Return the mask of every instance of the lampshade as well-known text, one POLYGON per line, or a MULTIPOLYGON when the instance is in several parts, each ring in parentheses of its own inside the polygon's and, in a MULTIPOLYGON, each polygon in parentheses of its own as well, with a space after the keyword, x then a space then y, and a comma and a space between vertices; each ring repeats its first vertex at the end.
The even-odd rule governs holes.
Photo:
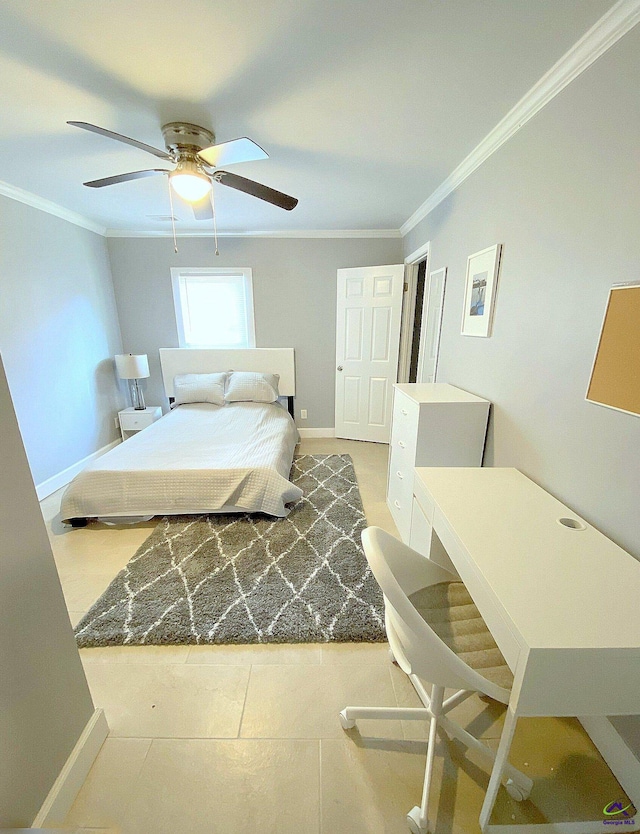
POLYGON ((146 378, 150 376, 147 354, 139 355, 125 354, 115 356, 116 367, 119 377, 123 379, 137 379, 146 378))

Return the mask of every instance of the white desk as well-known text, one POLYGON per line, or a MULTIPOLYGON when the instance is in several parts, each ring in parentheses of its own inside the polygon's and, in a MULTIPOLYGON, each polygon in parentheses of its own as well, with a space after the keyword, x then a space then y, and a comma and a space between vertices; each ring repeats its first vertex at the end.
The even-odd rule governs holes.
MULTIPOLYGON (((518 716, 592 716, 640 714, 640 563, 515 469, 469 468, 415 468, 414 496, 426 520, 425 529, 429 542, 425 555, 460 574, 514 674, 514 684, 497 756, 480 818, 481 828, 486 831, 518 716), (557 519, 572 518, 582 529, 565 528, 557 519)), ((562 823, 553 830, 586 832, 572 823, 562 823)), ((624 830, 639 830, 634 825, 624 830)))

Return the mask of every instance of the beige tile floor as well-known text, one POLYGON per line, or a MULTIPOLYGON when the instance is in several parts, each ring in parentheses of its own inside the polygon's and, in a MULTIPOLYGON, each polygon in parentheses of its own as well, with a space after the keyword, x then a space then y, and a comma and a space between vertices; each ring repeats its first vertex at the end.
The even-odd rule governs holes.
MULTIPOLYGON (((347 734, 340 729, 336 713, 345 705, 418 705, 417 697, 403 673, 389 663, 386 645, 351 645, 119 647, 80 651, 96 706, 104 708, 112 730, 66 820, 64 828, 77 832, 136 834, 242 834, 259 831, 263 834, 407 834, 406 812, 419 801, 424 770, 426 725, 409 722, 365 722, 347 734)), ((537 821, 572 818, 597 819, 602 806, 623 793, 579 724, 574 720, 531 719, 519 722, 511 760, 536 778, 531 800, 518 806, 501 790, 494 821, 537 821)), ((59 523, 59 493, 41 503, 72 622, 76 623, 154 528, 154 523, 118 528, 96 525, 73 530, 59 523)), ((477 834, 479 812, 488 779, 488 768, 456 743, 439 741, 432 808, 432 827, 437 834, 477 834)), ((353 457, 368 522, 397 534, 384 500, 388 446, 327 439, 304 439, 298 451, 310 453, 347 452, 353 457)), ((474 696, 450 715, 495 748, 501 731, 504 708, 474 696)))

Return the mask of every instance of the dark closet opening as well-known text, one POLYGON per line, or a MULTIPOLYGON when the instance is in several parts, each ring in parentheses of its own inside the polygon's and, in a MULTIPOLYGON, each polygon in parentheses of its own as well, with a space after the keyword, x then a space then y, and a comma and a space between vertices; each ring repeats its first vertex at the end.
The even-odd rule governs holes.
POLYGON ((418 269, 416 287, 416 296, 411 351, 411 355, 409 375, 409 382, 414 384, 417 380, 417 374, 423 309, 425 288, 426 284, 426 260, 418 264, 418 269))

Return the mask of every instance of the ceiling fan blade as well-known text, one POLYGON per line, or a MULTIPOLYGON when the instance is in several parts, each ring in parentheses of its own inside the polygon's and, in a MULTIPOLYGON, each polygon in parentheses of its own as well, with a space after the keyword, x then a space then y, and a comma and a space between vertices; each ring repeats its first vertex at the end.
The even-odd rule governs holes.
POLYGON ((161 159, 169 161, 174 161, 172 156, 165 151, 161 150, 142 142, 89 123, 78 121, 68 121, 67 124, 101 135, 132 146, 148 152, 161 159))
POLYGON ((224 185, 246 193, 270 203, 288 211, 292 210, 298 203, 297 199, 264 185, 249 179, 224 171, 217 171, 214 176, 214 179, 224 185))
POLYGON ((197 203, 190 203, 195 219, 200 221, 213 220, 213 213, 209 195, 208 195, 197 203))
POLYGON ((124 182, 143 178, 159 174, 167 174, 171 172, 166 169, 149 169, 145 170, 127 173, 99 179, 93 181, 85 182, 83 185, 94 188, 98 188, 124 182))
POLYGON ((223 143, 217 144, 201 150, 198 154, 206 163, 213 167, 219 167, 244 162, 255 161, 269 158, 268 154, 258 145, 247 137, 243 137, 223 143))

